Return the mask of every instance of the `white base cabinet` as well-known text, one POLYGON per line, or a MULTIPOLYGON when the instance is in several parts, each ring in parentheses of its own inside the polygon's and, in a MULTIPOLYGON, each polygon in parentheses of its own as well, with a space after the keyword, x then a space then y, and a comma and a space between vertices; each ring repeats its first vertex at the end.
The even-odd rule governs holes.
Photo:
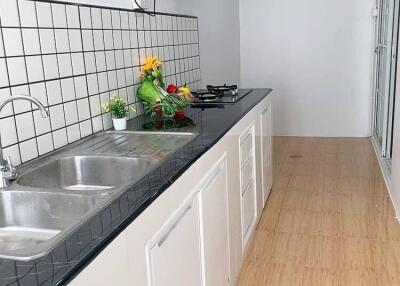
POLYGON ((269 95, 257 105, 208 151, 202 156, 156 200, 84 270, 68 285, 74 286, 173 286, 235 286, 241 266, 272 185, 272 151, 271 100, 269 95))

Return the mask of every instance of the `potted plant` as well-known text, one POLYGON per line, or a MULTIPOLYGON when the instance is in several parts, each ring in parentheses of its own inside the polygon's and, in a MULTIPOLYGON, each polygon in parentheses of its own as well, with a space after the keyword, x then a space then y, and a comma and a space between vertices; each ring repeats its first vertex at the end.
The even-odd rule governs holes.
POLYGON ((116 94, 113 94, 111 97, 109 102, 102 105, 102 107, 105 112, 109 112, 111 113, 114 129, 118 131, 126 130, 127 128, 127 121, 128 117, 131 113, 136 112, 136 110, 132 108, 128 107, 128 104, 116 94))

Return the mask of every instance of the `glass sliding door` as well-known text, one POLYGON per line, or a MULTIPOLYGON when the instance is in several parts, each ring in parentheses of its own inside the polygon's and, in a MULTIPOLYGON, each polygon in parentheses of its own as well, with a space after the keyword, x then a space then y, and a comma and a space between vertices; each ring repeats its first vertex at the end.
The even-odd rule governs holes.
POLYGON ((398 16, 398 12, 399 8, 398 1, 392 0, 378 0, 379 13, 377 24, 377 44, 376 48, 375 93, 374 131, 374 135, 381 149, 382 155, 390 164, 392 141, 393 120, 394 106, 394 96, 395 76, 397 57, 397 52, 398 16))

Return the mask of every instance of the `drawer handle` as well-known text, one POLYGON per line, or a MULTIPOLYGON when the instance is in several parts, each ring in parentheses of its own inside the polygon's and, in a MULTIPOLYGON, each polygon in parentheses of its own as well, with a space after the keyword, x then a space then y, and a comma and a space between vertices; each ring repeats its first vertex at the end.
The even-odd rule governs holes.
POLYGON ((181 221, 185 216, 192 208, 193 207, 192 204, 185 209, 179 217, 173 224, 169 229, 162 237, 157 244, 159 248, 160 247, 161 247, 169 237, 173 231, 174 231, 181 221))

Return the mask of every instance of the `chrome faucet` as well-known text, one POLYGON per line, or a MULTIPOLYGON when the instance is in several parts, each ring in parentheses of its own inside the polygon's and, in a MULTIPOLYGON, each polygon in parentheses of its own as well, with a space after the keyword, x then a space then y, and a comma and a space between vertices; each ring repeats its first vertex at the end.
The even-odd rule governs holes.
MULTIPOLYGON (((4 159, 1 141, 1 133, 0 136, 0 189, 4 188, 9 187, 12 181, 16 179, 18 175, 15 167, 14 167, 10 158, 4 159)), ((49 117, 45 108, 40 101, 33 97, 28 96, 24 95, 16 95, 7 98, 0 103, 0 113, 5 106, 9 103, 16 100, 25 100, 30 102, 37 106, 39 109, 43 118, 49 117)))

